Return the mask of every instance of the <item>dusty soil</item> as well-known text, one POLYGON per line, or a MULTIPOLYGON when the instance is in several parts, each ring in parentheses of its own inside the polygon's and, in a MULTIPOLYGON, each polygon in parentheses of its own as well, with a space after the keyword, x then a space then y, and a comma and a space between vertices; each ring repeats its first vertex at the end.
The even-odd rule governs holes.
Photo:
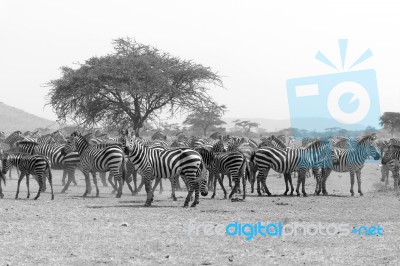
MULTIPOLYGON (((365 165, 362 182, 364 196, 351 197, 349 191, 350 187, 349 174, 332 173, 327 184, 329 196, 312 196, 316 182, 312 177, 306 180, 308 197, 280 197, 284 190, 284 180, 271 173, 267 181, 270 191, 276 196, 260 197, 250 194, 244 203, 222 200, 222 190, 217 191, 217 199, 202 198, 197 208, 182 208, 186 192, 177 192, 178 202, 169 199, 170 187, 166 181, 166 191, 160 195, 157 191, 152 208, 144 208, 145 194, 143 190, 138 196, 129 195, 127 187, 121 199, 114 198, 109 187, 100 187, 100 198, 82 198, 84 183, 82 175, 78 173, 78 186, 71 186, 67 194, 61 194, 61 172, 55 171, 55 200, 51 202, 49 192, 44 193, 37 201, 26 199, 25 181, 21 185, 20 200, 14 200, 17 173, 13 172, 14 179, 8 181, 4 191, 5 196, 0 202, 0 265, 86 265, 109 264, 152 265, 158 264, 205 265, 255 265, 276 264, 291 265, 338 264, 355 265, 400 264, 400 230, 399 199, 393 191, 393 179, 390 180, 390 189, 386 190, 380 182, 380 172, 377 163, 365 165), (242 223, 273 222, 294 223, 347 223, 357 227, 363 225, 379 225, 384 228, 384 236, 360 236, 356 235, 312 236, 266 237, 257 236, 247 242, 243 236, 208 235, 202 230, 189 232, 189 223, 199 225, 203 223, 228 225, 234 221, 242 223)), ((32 199, 38 189, 35 181, 31 182, 32 199)))

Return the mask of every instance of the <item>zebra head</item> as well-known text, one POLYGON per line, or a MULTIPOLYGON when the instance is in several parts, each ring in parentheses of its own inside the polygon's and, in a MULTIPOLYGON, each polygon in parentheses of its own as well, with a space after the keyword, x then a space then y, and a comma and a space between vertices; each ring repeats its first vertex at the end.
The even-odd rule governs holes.
POLYGON ((399 146, 392 144, 388 146, 388 147, 384 152, 382 157, 381 164, 384 165, 388 164, 391 160, 396 159, 397 159, 398 161, 399 157, 400 146, 399 146))
POLYGON ((375 133, 368 135, 362 137, 353 145, 355 149, 358 149, 362 151, 367 157, 369 156, 373 157, 374 160, 379 160, 381 157, 381 155, 375 141, 377 137, 375 133))
POLYGON ((81 137, 84 139, 85 139, 85 135, 83 138, 80 132, 76 131, 74 131, 70 136, 67 141, 67 142, 63 148, 62 147, 61 154, 65 155, 69 153, 73 152, 77 150, 76 143, 76 139, 77 137, 81 137))

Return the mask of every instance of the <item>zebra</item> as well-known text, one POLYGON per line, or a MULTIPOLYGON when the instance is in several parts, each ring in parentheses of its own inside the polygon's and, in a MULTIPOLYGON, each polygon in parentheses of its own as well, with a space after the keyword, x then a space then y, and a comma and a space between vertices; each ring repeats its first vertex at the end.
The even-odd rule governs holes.
POLYGON ((246 189, 245 170, 247 170, 246 163, 246 158, 243 153, 239 152, 215 152, 211 150, 210 151, 204 148, 200 148, 196 150, 202 157, 205 164, 210 171, 210 175, 212 174, 214 177, 213 194, 211 198, 214 198, 216 194, 216 181, 218 181, 224 193, 224 199, 228 198, 227 197, 227 193, 225 189, 223 184, 223 180, 219 174, 229 174, 232 178, 235 184, 229 196, 230 199, 234 193, 236 193, 240 185, 240 178, 242 178, 243 184, 243 201, 246 196, 246 189))
POLYGON ((360 196, 363 196, 361 185, 361 170, 364 166, 365 160, 370 156, 372 156, 374 160, 378 160, 382 157, 375 143, 376 138, 376 133, 375 133, 361 137, 349 142, 349 148, 343 149, 333 147, 331 154, 333 163, 332 167, 326 167, 322 169, 322 179, 317 182, 316 192, 318 195, 321 191, 324 195, 328 194, 326 190, 326 181, 332 171, 339 172, 350 172, 351 189, 350 190, 351 196, 354 196, 353 185, 354 187, 354 175, 356 174, 357 178, 358 190, 360 196))
MULTIPOLYGON (((284 173, 289 180, 291 172, 298 171, 299 175, 296 191, 298 196, 300 196, 299 188, 302 184, 302 192, 304 196, 307 196, 305 189, 305 174, 308 169, 313 169, 313 173, 319 181, 321 173, 320 169, 323 164, 329 164, 330 155, 331 147, 331 140, 318 140, 308 144, 306 148, 284 149, 269 147, 260 148, 251 159, 258 165, 259 172, 257 176, 257 191, 259 195, 261 195, 259 183, 262 183, 264 189, 269 196, 271 195, 266 185, 265 181, 269 171, 271 168, 277 172, 284 173)), ((286 182, 286 189, 283 195, 287 195, 289 189, 286 182)))
POLYGON ((122 194, 122 189, 125 178, 125 158, 123 150, 118 145, 114 145, 103 148, 98 148, 95 146, 90 146, 89 141, 77 131, 74 131, 71 135, 69 140, 62 150, 63 153, 69 153, 73 151, 77 151, 80 157, 80 161, 83 173, 85 177, 86 187, 85 193, 83 195, 85 198, 91 191, 91 186, 89 177, 89 173, 92 173, 94 183, 96 188, 96 197, 99 197, 99 190, 97 185, 96 172, 104 172, 111 171, 114 176, 119 182, 119 188, 116 197, 120 198, 122 194))
POLYGON ((188 194, 185 200, 184 207, 188 206, 190 199, 195 191, 195 197, 194 201, 191 205, 191 207, 195 207, 199 202, 199 191, 204 197, 208 194, 206 182, 206 178, 204 178, 205 166, 199 153, 189 148, 180 148, 168 150, 163 150, 151 149, 143 145, 134 138, 132 138, 129 145, 125 150, 129 155, 129 159, 135 166, 141 174, 145 182, 145 188, 147 195, 145 206, 147 207, 151 205, 154 195, 151 185, 153 178, 169 178, 174 177, 180 174, 183 175, 188 188, 188 194))
POLYGON ((400 149, 400 146, 399 146, 395 144, 390 144, 382 157, 381 164, 384 165, 392 164, 392 169, 394 168, 393 174, 394 182, 394 187, 396 191, 398 191, 398 187, 400 183, 399 172, 400 149))
MULTIPOLYGON (((271 137, 266 138, 262 138, 262 142, 260 143, 258 147, 260 148, 265 147, 273 147, 278 148, 283 150, 287 150, 289 149, 283 141, 282 138, 276 137, 273 135, 269 136, 271 137)), ((283 195, 287 195, 288 189, 288 184, 290 184, 291 190, 291 194, 289 195, 293 195, 294 188, 293 185, 292 180, 291 173, 289 174, 284 174, 284 178, 286 189, 285 194, 283 195)), ((253 190, 254 183, 255 181, 255 176, 253 179, 252 190, 253 190)), ((281 173, 277 173, 279 174, 279 178, 281 177, 281 173)), ((261 179, 258 179, 258 182, 261 182, 261 179)), ((257 183, 257 187, 261 186, 257 183)), ((261 196, 260 192, 259 191, 259 196, 261 196)), ((307 170, 306 175, 308 172, 307 170)), ((280 135, 283 136, 285 135, 280 135)))
MULTIPOLYGON (((15 143, 23 139, 23 136, 21 131, 16 131, 12 133, 2 142, 10 146, 9 150, 13 150, 15 147, 15 143)), ((10 168, 9 175, 10 180, 12 177, 11 173, 11 169, 10 168)), ((17 172, 18 176, 20 175, 19 170, 17 167, 17 172)))
MULTIPOLYGON (((385 182, 386 189, 388 187, 389 177, 389 173, 391 170, 393 178, 396 174, 395 171, 399 171, 399 161, 395 159, 394 159, 385 164, 386 165, 380 164, 381 170, 381 182, 385 182)), ((382 156, 382 158, 386 155, 387 149, 390 144, 390 141, 386 140, 377 140, 376 143, 377 146, 381 152, 382 156)))
POLYGON ((34 200, 36 200, 39 198, 42 188, 42 183, 46 182, 45 178, 47 173, 48 180, 50 184, 51 190, 51 200, 54 200, 54 195, 52 181, 51 164, 47 157, 39 155, 29 155, 25 156, 21 154, 5 154, 2 160, 2 173, 5 175, 12 165, 16 165, 19 169, 21 173, 18 182, 17 191, 14 199, 18 199, 20 184, 24 176, 28 179, 26 180, 28 190, 27 199, 30 195, 29 188, 29 174, 34 175, 37 177, 39 188, 38 192, 34 200))
MULTIPOLYGON (((64 187, 60 193, 65 193, 72 181, 76 186, 77 184, 75 177, 75 169, 80 167, 80 158, 78 152, 72 152, 67 154, 63 154, 62 150, 64 147, 64 145, 54 144, 39 144, 35 142, 25 141, 20 141, 15 144, 23 152, 32 155, 40 155, 47 156, 50 160, 52 169, 57 170, 63 170, 63 175, 62 182, 64 187), (68 180, 65 184, 65 178, 68 174, 68 180)), ((43 189, 45 192, 45 182, 43 189)))

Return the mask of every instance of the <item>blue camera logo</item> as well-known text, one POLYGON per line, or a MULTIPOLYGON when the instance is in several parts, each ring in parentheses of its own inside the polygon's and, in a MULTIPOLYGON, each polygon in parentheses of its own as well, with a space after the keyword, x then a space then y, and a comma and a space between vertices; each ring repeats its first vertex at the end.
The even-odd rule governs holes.
MULTIPOLYGON (((343 72, 323 75, 290 79, 286 82, 292 128, 310 131, 324 131, 328 128, 338 128, 348 130, 363 130, 367 127, 373 127, 377 129, 379 126, 379 118, 380 114, 379 99, 375 69, 343 72)), ((341 39, 339 45, 342 62, 342 70, 345 66, 345 62, 347 46, 347 40, 341 39)), ((372 56, 372 51, 368 49, 347 69, 350 69, 372 56)), ((339 69, 319 51, 316 56, 316 59, 337 70, 339 69)))

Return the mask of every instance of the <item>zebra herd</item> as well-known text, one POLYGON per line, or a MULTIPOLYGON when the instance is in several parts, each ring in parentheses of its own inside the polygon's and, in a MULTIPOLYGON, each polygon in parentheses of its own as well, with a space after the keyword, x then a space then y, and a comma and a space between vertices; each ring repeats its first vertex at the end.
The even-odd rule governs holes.
POLYGON ((92 133, 84 135, 77 131, 66 137, 61 130, 41 136, 38 132, 30 133, 15 132, 6 137, 4 133, 0 132, 2 168, 0 175, 0 197, 3 198, 1 183, 6 184, 5 174, 13 165, 19 172, 17 198, 21 181, 26 176, 29 198, 29 175, 33 175, 40 187, 35 200, 39 197, 41 192, 46 190, 46 176, 49 182, 53 200, 52 170, 63 170, 63 188, 61 192, 65 193, 71 183, 76 184, 75 173, 77 168, 84 174, 86 187, 83 197, 91 193, 90 174, 96 189, 96 197, 100 194, 95 173, 99 172, 104 186, 108 185, 104 173, 110 172, 108 180, 118 198, 122 196, 122 188, 126 182, 133 195, 137 194, 144 185, 147 196, 145 206, 151 206, 158 183, 162 191, 162 178, 170 179, 172 190, 172 199, 176 202, 175 190, 180 188, 179 176, 183 180, 188 192, 184 204, 185 208, 193 199, 192 208, 199 203, 199 194, 207 196, 209 190, 213 190, 212 199, 216 196, 217 180, 221 187, 226 200, 227 192, 223 183, 224 174, 228 176, 230 189, 229 198, 240 200, 233 195, 242 194, 243 201, 246 196, 246 182, 250 183, 252 194, 257 181, 257 195, 271 195, 266 182, 270 170, 283 174, 286 188, 284 195, 293 195, 292 173, 298 173, 296 192, 300 196, 300 185, 303 195, 307 196, 305 189, 306 176, 311 171, 316 180, 315 194, 327 194, 326 181, 332 171, 350 173, 350 193, 354 197, 354 177, 357 176, 358 192, 362 197, 361 180, 361 171, 366 160, 371 157, 375 160, 382 158, 382 181, 386 180, 387 185, 389 170, 393 173, 397 190, 399 178, 400 140, 392 139, 388 141, 378 140, 375 133, 356 138, 341 137, 316 139, 305 137, 298 147, 295 143, 293 137, 273 136, 261 138, 259 142, 246 137, 231 136, 214 133, 210 137, 190 136, 180 133, 172 139, 157 131, 150 140, 137 137, 125 130, 118 137, 110 137, 106 134, 92 133), (141 184, 137 187, 137 172, 141 175, 141 184), (134 188, 129 184, 133 181, 134 188), (151 186, 154 179, 155 185, 151 186))

